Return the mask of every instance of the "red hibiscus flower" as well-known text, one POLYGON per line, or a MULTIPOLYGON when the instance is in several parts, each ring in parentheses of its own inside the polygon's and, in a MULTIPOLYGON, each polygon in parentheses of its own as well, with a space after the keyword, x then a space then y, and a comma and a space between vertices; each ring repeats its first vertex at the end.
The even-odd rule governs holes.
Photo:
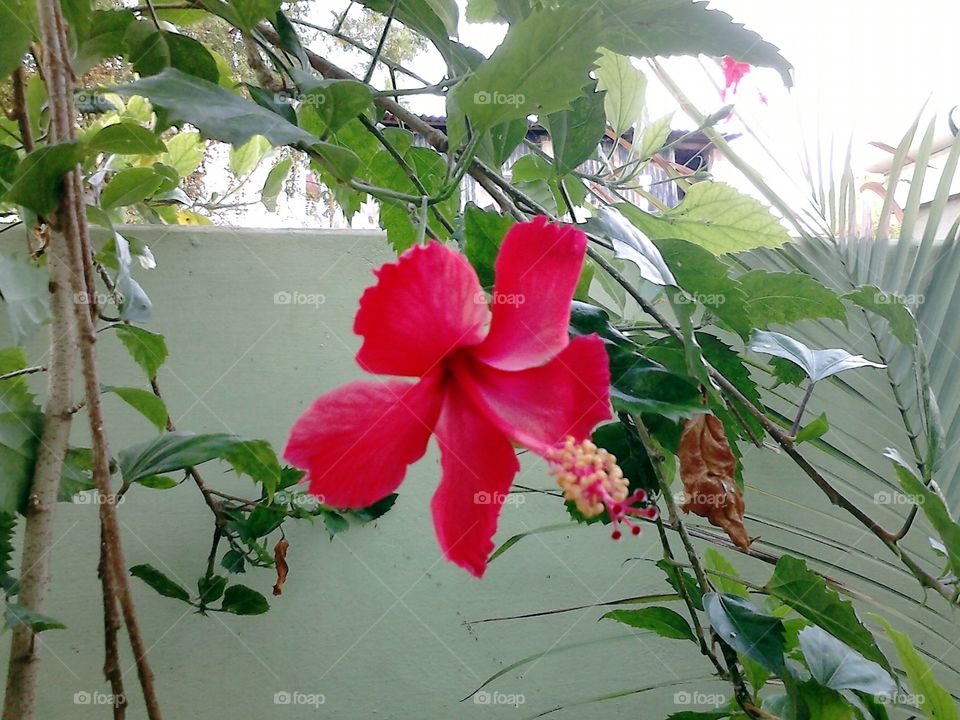
POLYGON ((479 577, 485 572, 501 507, 519 467, 512 444, 519 444, 547 458, 560 479, 573 488, 583 506, 609 510, 614 521, 626 519, 639 495, 627 497, 622 473, 608 475, 609 458, 597 458, 595 467, 574 466, 581 455, 590 463, 596 450, 587 439, 596 424, 610 417, 608 360, 602 340, 596 336, 568 338, 570 304, 584 260, 586 237, 573 227, 549 224, 544 217, 514 225, 506 236, 496 262, 496 284, 489 300, 465 256, 436 242, 414 247, 375 271, 378 282, 363 293, 353 330, 364 339, 356 359, 370 373, 419 378, 414 382, 397 380, 354 382, 319 397, 294 425, 283 456, 291 463, 306 470, 310 491, 332 507, 365 508, 395 490, 404 478, 407 466, 424 456, 430 435, 437 436, 443 476, 431 504, 437 539, 446 558, 479 577))

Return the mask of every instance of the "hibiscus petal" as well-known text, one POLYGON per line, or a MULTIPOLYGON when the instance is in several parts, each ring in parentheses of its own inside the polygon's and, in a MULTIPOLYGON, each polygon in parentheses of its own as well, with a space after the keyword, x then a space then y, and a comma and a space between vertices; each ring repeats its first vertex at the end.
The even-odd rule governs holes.
POLYGON ((581 272, 586 246, 586 236, 574 227, 549 224, 543 216, 532 221, 513 225, 506 235, 496 262, 496 279, 493 297, 493 315, 488 337, 476 350, 476 356, 495 367, 504 370, 521 370, 543 364, 567 346, 571 302, 581 272))
POLYGON ((293 425, 283 456, 292 465, 306 470, 310 493, 323 498, 322 502, 333 507, 352 508, 366 507, 394 491, 404 478, 407 466, 422 457, 442 406, 442 393, 439 376, 430 376, 415 384, 396 380, 384 382, 354 382, 336 389, 318 398, 293 425))
POLYGON ((486 409, 496 424, 516 442, 541 454, 571 434, 578 442, 589 436, 596 424, 611 418, 609 392, 610 375, 608 358, 602 339, 595 335, 575 337, 565 349, 546 365, 516 372, 499 370, 477 361, 455 367, 457 379, 476 403, 486 409))
POLYGON ((510 440, 488 419, 475 408, 460 387, 452 386, 446 395, 436 432, 441 451, 442 480, 432 500, 431 505, 438 542, 446 558, 478 577, 484 574, 488 558, 494 547, 493 540, 501 507, 519 466, 510 440))
POLYGON ((385 264, 375 271, 379 282, 364 292, 354 324, 354 332, 365 338, 356 358, 361 367, 372 373, 407 376, 422 376, 433 370, 445 356, 459 347, 478 344, 483 339, 490 311, 476 274, 464 256, 435 242, 412 247, 401 255, 396 263, 385 264))

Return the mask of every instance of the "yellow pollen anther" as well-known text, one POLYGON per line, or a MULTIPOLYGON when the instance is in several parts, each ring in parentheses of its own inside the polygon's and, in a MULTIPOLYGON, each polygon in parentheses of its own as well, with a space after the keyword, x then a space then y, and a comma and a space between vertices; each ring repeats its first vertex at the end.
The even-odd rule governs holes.
POLYGON ((628 497, 629 484, 613 455, 589 440, 576 443, 572 436, 568 436, 562 446, 549 450, 547 456, 550 466, 550 473, 554 476, 566 499, 574 503, 581 514, 587 517, 595 517, 603 513, 606 508, 605 501, 622 502, 628 497))

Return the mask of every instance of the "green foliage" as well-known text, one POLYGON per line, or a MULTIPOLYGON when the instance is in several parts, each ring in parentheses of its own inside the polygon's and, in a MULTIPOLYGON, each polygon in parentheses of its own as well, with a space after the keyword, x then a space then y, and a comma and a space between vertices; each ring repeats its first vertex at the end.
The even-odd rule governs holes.
POLYGON ((562 177, 575 170, 595 153, 598 145, 606 130, 604 111, 604 93, 588 91, 575 100, 569 108, 547 115, 545 119, 553 144, 554 168, 557 176, 562 177))
POLYGON ((596 75, 598 79, 598 89, 606 92, 604 99, 605 116, 616 137, 621 136, 640 121, 644 111, 647 80, 643 72, 633 66, 629 57, 611 52, 605 48, 600 49, 600 58, 597 62, 596 75))
POLYGON ((0 46, 0 77, 6 77, 17 67, 21 64, 23 56, 28 50, 34 34, 31 25, 35 17, 34 5, 27 0, 11 0, 0 5, 0 26, 5 28, 4 42, 0 46))
POLYGON ((692 629, 687 621, 677 612, 665 607, 651 607, 634 610, 617 610, 609 612, 603 615, 603 619, 611 619, 634 628, 652 631, 663 637, 674 639, 683 639, 697 642, 692 629))
POLYGON ((464 236, 464 253, 478 274, 481 285, 485 288, 492 288, 495 279, 494 264, 502 242, 508 230, 515 223, 512 218, 481 209, 473 203, 468 203, 463 212, 464 236))
POLYGON ((138 388, 126 387, 102 386, 101 391, 115 394, 138 412, 156 427, 158 431, 163 431, 167 421, 167 410, 163 400, 151 392, 138 388))
POLYGON ((130 568, 130 574, 142 580, 154 590, 162 596, 190 603, 190 594, 186 589, 149 564, 141 564, 130 568))
POLYGON ((704 609, 711 626, 723 640, 739 652, 757 662, 775 674, 783 674, 784 662, 784 631, 780 619, 765 613, 750 601, 738 595, 719 593, 706 593, 703 598, 704 609))
POLYGON ((17 166, 13 176, 11 185, 0 199, 26 207, 40 215, 48 215, 59 205, 64 177, 82 159, 84 149, 79 143, 71 142, 44 145, 27 154, 17 166))
POLYGON ((846 690, 856 690, 867 694, 889 697, 893 696, 896 690, 896 685, 891 675, 878 664, 867 659, 820 628, 813 626, 804 628, 799 634, 799 644, 812 677, 823 686, 839 691, 846 690))
POLYGON ((224 592, 220 610, 239 615, 253 615, 265 613, 269 610, 269 604, 264 596, 256 591, 246 586, 240 584, 228 586, 224 592))
POLYGON ((153 155, 165 152, 166 146, 155 134, 138 123, 127 121, 122 121, 107 126, 97 131, 86 144, 87 150, 94 153, 111 153, 133 155, 153 155))
POLYGON ((842 349, 812 350, 802 343, 781 333, 760 331, 754 333, 750 348, 755 352, 772 355, 789 361, 801 368, 812 382, 817 382, 847 370, 865 367, 884 368, 882 364, 872 362, 861 356, 852 354, 842 349))
POLYGON ((0 254, 0 291, 6 304, 6 309, 15 344, 20 344, 30 337, 38 326, 47 322, 51 318, 48 303, 48 275, 43 268, 32 262, 17 257, 0 254))
POLYGON ((133 359, 144 371, 148 379, 153 379, 168 356, 168 350, 163 336, 132 325, 115 325, 116 335, 133 359))

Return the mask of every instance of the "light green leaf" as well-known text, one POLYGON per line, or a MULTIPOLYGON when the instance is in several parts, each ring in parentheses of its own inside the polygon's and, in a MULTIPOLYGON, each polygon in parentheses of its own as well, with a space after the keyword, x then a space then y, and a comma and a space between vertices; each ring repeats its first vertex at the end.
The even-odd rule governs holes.
POLYGON ((930 487, 926 486, 896 449, 888 448, 883 454, 892 461, 903 491, 915 504, 921 508, 931 525, 941 538, 946 549, 951 568, 954 574, 960 575, 960 525, 953 519, 937 486, 932 481, 930 487))
POLYGON ((0 27, 4 27, 4 36, 3 41, 0 45, 0 77, 6 78, 19 66, 33 39, 34 32, 31 26, 35 19, 35 12, 33 4, 27 0, 7 0, 0 4, 0 27))
POLYGON ((815 440, 823 436, 829 429, 829 424, 826 413, 821 413, 817 418, 799 430, 795 439, 795 443, 807 442, 815 440))
POLYGON ((704 608, 711 626, 725 642, 739 652, 749 657, 778 675, 784 671, 784 630, 780 619, 762 612, 756 605, 738 595, 711 593, 703 595, 704 608))
POLYGON ((884 368, 884 365, 870 361, 859 355, 854 355, 841 349, 812 350, 802 343, 784 334, 767 331, 756 331, 753 336, 749 346, 752 351, 775 356, 791 361, 803 369, 812 382, 816 382, 844 371, 863 367, 884 368))
POLYGON ((678 613, 668 608, 662 607, 649 607, 633 610, 614 610, 603 615, 601 619, 611 619, 632 627, 640 629, 650 630, 664 637, 674 639, 683 639, 696 642, 693 631, 685 618, 678 613))
POLYGON ((115 325, 117 337, 126 348, 135 362, 143 369, 149 379, 153 379, 168 355, 167 347, 163 336, 132 325, 115 325))
POLYGON ((305 72, 295 72, 294 76, 303 93, 301 97, 299 110, 302 127, 318 137, 340 130, 346 123, 369 110, 373 99, 372 91, 369 85, 358 81, 337 79, 320 80, 305 72))
POLYGON ((851 602, 843 598, 834 590, 828 587, 824 579, 809 570, 803 560, 784 555, 778 561, 774 572, 765 589, 773 596, 781 600, 803 616, 870 660, 890 671, 890 664, 879 649, 873 636, 858 618, 851 602))
POLYGON ((165 141, 167 151, 162 161, 175 169, 180 177, 188 177, 198 168, 204 157, 204 142, 198 132, 190 131, 182 131, 165 141))
POLYGON ((896 690, 896 685, 891 675, 878 664, 867 659, 817 626, 807 626, 799 632, 799 644, 811 674, 820 684, 835 690, 856 690, 872 695, 892 697, 896 690))
POLYGON ((102 392, 107 392, 115 394, 125 402, 140 413, 160 431, 164 430, 167 419, 167 409, 162 399, 149 391, 132 387, 118 387, 106 385, 101 388, 102 392))
POLYGON ((0 254, 0 287, 10 324, 15 344, 20 345, 31 336, 38 326, 49 321, 51 317, 48 304, 49 292, 49 276, 46 270, 29 261, 15 257, 0 254))
POLYGON ((448 115, 450 119, 451 145, 458 145, 465 133, 464 116, 468 117, 475 132, 482 132, 513 118, 523 118, 532 113, 549 114, 566 108, 582 93, 582 89, 589 81, 589 73, 597 56, 596 50, 600 27, 600 14, 595 12, 585 13, 581 7, 561 7, 536 9, 525 19, 512 27, 504 41, 487 60, 482 62, 471 77, 451 91, 448 97, 448 115))
POLYGON ((890 332, 905 345, 914 346, 917 341, 917 327, 915 318, 899 297, 893 294, 884 292, 874 285, 861 285, 854 291, 843 296, 842 298, 850 301, 867 310, 883 317, 889 324, 890 332))
POLYGON ((884 617, 871 613, 871 618, 883 626, 894 645, 911 687, 916 695, 921 708, 929 720, 958 720, 957 707, 950 695, 936 679, 929 666, 917 651, 908 635, 893 628, 884 617))
POLYGON ((4 617, 4 629, 11 629, 21 625, 29 626, 34 634, 53 629, 66 629, 66 625, 48 616, 31 611, 15 603, 6 602, 4 617))
POLYGON ((674 114, 675 113, 671 112, 652 122, 644 128, 639 145, 635 147, 639 158, 646 159, 651 157, 664 147, 669 138, 674 114))
POLYGON ((681 204, 661 215, 651 215, 632 206, 617 206, 631 221, 654 240, 670 237, 684 239, 699 245, 717 255, 743 251, 759 247, 776 248, 790 241, 789 235, 776 217, 755 199, 738 191, 731 186, 721 182, 700 182, 690 186, 681 204))
POLYGON ((750 598, 747 587, 733 578, 739 577, 737 570, 720 552, 712 548, 708 548, 704 555, 704 566, 713 583, 720 592, 746 598, 750 598), (718 571, 724 575, 719 575, 710 572, 711 570, 718 571))
POLYGON ((242 145, 231 147, 229 154, 229 164, 231 172, 238 178, 245 176, 254 170, 263 159, 271 147, 269 140, 261 135, 255 135, 242 145))
POLYGON ((245 32, 250 32, 262 19, 272 19, 280 8, 280 0, 229 0, 229 2, 222 0, 202 0, 202 5, 212 12, 218 15, 245 32))
POLYGON ((618 137, 635 125, 639 125, 644 111, 647 79, 645 74, 633 66, 629 57, 614 52, 600 47, 600 57, 596 64, 596 74, 598 81, 598 90, 605 91, 604 106, 607 120, 618 137))
POLYGON ((179 485, 180 482, 170 477, 158 475, 154 475, 138 479, 136 482, 141 485, 148 488, 161 490, 170 489, 179 485))
POLYGON ((278 162, 269 172, 263 186, 261 193, 261 201, 269 212, 276 212, 277 201, 283 185, 292 167, 293 159, 288 157, 278 162))

